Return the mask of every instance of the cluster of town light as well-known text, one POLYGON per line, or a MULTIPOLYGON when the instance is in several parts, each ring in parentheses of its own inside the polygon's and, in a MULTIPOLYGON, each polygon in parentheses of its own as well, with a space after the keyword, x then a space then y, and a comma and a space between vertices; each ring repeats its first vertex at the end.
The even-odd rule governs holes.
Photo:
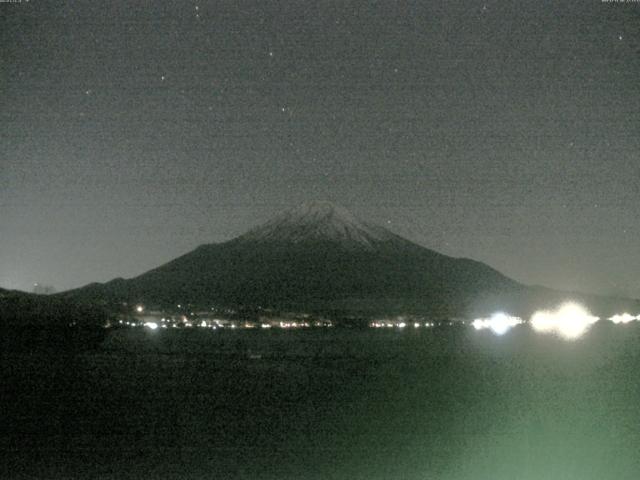
POLYGON ((325 328, 334 326, 332 322, 328 320, 312 320, 280 321, 276 320, 255 322, 251 321, 232 321, 215 319, 213 320, 203 320, 195 322, 190 321, 187 316, 182 316, 178 319, 168 318, 162 318, 158 321, 128 320, 118 320, 120 325, 133 327, 142 326, 151 330, 174 328, 203 328, 215 330, 220 329, 256 329, 254 328, 269 329, 273 328, 286 329, 316 328, 319 327, 325 328))
MULTIPOLYGON (((171 327, 178 328, 179 325, 185 327, 194 327, 215 329, 224 328, 237 329, 235 328, 250 329, 257 328, 258 325, 249 322, 245 322, 238 325, 234 323, 227 324, 226 326, 216 322, 209 322, 203 321, 194 325, 192 322, 180 322, 171 324, 171 327)), ((273 327, 287 329, 294 328, 327 327, 332 326, 331 322, 283 322, 281 321, 274 324, 266 323, 259 324, 260 328, 265 329, 269 329, 273 327)), ((154 330, 161 328, 167 328, 167 324, 164 323, 165 319, 162 319, 162 324, 150 321, 143 323, 142 326, 154 330)), ((140 325, 134 322, 123 322, 121 319, 120 324, 131 326, 140 325)))
MULTIPOLYGON (((569 339, 575 339, 584 334, 599 318, 593 315, 585 308, 577 303, 569 302, 562 305, 555 310, 541 310, 534 313, 528 323, 537 332, 554 334, 569 339)), ((499 312, 485 318, 478 318, 472 321, 471 325, 477 330, 489 330, 497 335, 503 335, 515 326, 525 323, 521 318, 499 312)), ((331 322, 285 321, 255 324, 248 322, 238 325, 234 323, 228 324, 227 328, 253 328, 260 326, 263 330, 275 327, 287 329, 292 328, 302 328, 314 326, 331 326, 331 322)), ((436 322, 410 322, 402 316, 392 320, 380 320, 371 322, 369 327, 378 328, 397 328, 402 329, 412 326, 413 328, 434 327, 436 322)), ((640 315, 635 316, 628 313, 614 315, 608 319, 615 324, 625 324, 635 321, 640 321, 640 315)), ((180 324, 185 327, 195 326, 215 329, 224 327, 219 321, 208 322, 204 320, 194 326, 184 315, 180 324)), ((150 321, 144 322, 143 326, 151 330, 168 327, 169 320, 162 318, 161 323, 150 321)), ((119 323, 131 326, 140 325, 138 323, 120 320, 119 323)), ((143 313, 144 307, 140 305, 135 308, 137 313, 143 313)), ((172 323, 172 327, 177 328, 178 324, 172 323)))
POLYGON ((404 321, 397 321, 393 320, 389 321, 379 320, 381 321, 374 321, 369 324, 370 327, 375 328, 398 328, 403 329, 410 325, 414 328, 419 328, 423 327, 423 326, 427 328, 435 326, 435 322, 426 322, 422 323, 418 322, 408 323, 404 321))
MULTIPOLYGON (((535 312, 528 322, 534 330, 541 333, 551 333, 567 339, 575 339, 584 334, 600 318, 592 315, 587 309, 576 303, 571 302, 561 305, 557 310, 543 310, 535 312)), ((502 335, 515 326, 524 323, 522 319, 502 313, 497 313, 487 318, 478 318, 471 323, 476 330, 488 329, 498 335, 502 335)), ((613 315, 609 320, 616 324, 625 324, 635 320, 640 320, 640 315, 634 316, 627 313, 613 315)))

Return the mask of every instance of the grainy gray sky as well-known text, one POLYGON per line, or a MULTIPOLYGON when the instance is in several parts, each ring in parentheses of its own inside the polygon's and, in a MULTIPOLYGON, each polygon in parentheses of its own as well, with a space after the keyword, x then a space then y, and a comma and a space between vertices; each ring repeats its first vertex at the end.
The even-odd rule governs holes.
POLYGON ((331 200, 418 243, 450 255, 470 257, 487 263, 518 280, 572 290, 640 296, 640 3, 607 3, 599 1, 380 1, 376 2, 176 1, 24 1, 0 4, 0 138, 0 287, 30 290, 34 282, 51 284, 59 290, 144 272, 203 243, 226 241, 282 209, 311 199, 331 200))

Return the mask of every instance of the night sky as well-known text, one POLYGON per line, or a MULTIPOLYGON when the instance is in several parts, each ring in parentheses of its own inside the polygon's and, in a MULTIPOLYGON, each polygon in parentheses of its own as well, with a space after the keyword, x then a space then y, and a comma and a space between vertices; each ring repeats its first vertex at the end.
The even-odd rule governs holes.
POLYGON ((531 0, 524 2, 488 1, 345 2, 207 1, 59 1, 0 2, 0 287, 30 290, 35 282, 53 285, 58 291, 92 282, 140 274, 202 244, 228 240, 285 208, 310 200, 331 200, 418 243, 446 254, 482 260, 517 280, 565 289, 640 296, 640 3, 531 0))

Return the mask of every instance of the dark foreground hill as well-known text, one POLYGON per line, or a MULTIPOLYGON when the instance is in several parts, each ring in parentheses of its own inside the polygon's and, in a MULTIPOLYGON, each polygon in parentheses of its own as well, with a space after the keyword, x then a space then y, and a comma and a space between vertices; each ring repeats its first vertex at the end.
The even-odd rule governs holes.
POLYGON ((15 350, 52 349, 60 352, 93 347, 103 340, 105 334, 104 327, 109 319, 107 311, 99 306, 84 304, 65 298, 25 293, 0 289, 0 346, 3 351, 15 350))
POLYGON ((366 314, 387 313, 415 313, 443 316, 464 316, 486 314, 499 309, 526 316, 538 308, 554 307, 560 302, 571 299, 584 302, 597 314, 607 315, 619 310, 639 307, 636 301, 561 292, 522 285, 483 263, 468 259, 447 256, 413 243, 381 227, 363 222, 344 209, 326 202, 314 202, 286 211, 263 225, 225 243, 204 245, 168 263, 132 279, 117 279, 104 284, 94 284, 62 294, 63 297, 94 303, 138 302, 161 305, 190 304, 201 306, 218 305, 236 305, 312 311, 336 311, 366 314))

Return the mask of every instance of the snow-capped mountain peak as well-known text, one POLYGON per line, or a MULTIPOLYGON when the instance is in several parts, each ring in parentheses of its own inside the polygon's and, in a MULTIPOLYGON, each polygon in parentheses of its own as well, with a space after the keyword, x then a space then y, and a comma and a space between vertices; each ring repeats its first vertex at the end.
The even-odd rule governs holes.
POLYGON ((383 228, 363 222, 345 208, 326 201, 315 201, 306 203, 283 212, 264 224, 253 229, 239 238, 246 241, 271 241, 295 243, 320 240, 361 245, 361 246, 372 247, 375 243, 397 239, 395 235, 383 228))

